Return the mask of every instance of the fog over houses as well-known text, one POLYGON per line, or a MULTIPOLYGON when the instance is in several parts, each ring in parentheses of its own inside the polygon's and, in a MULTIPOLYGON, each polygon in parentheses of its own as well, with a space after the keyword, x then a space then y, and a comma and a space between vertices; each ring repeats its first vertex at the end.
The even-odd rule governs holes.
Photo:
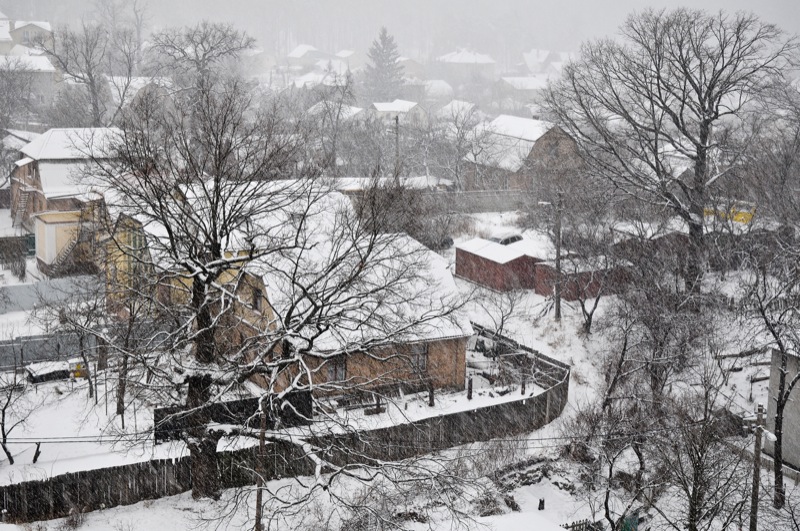
POLYGON ((0 450, 1 529, 514 530, 780 530, 800 527, 800 336, 800 142, 800 6, 790 2, 570 2, 548 5, 520 1, 296 1, 0 0, 0 450))

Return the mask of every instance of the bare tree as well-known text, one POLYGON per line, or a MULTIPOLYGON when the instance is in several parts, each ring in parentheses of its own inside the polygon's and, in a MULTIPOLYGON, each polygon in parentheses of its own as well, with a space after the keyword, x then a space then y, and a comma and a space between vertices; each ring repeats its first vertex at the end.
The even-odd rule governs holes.
POLYGON ((773 431, 776 438, 774 442, 774 506, 780 509, 785 503, 783 469, 784 413, 800 377, 789 372, 788 359, 799 352, 800 340, 796 332, 799 322, 798 305, 800 272, 797 267, 798 243, 791 227, 797 221, 798 199, 792 180, 800 161, 800 93, 793 85, 784 85, 775 92, 774 108, 770 112, 757 143, 748 151, 743 173, 758 204, 757 216, 781 221, 785 226, 777 230, 753 232, 751 237, 744 240, 738 251, 742 257, 741 264, 747 273, 742 276, 743 310, 753 325, 752 334, 755 349, 772 348, 779 356, 777 388, 770 397, 770 408, 774 407, 773 431))
POLYGON ((627 193, 644 201, 667 205, 688 224, 691 243, 687 279, 690 289, 698 290, 703 271, 705 248, 703 233, 704 213, 710 186, 724 177, 737 158, 737 144, 757 100, 781 78, 788 60, 798 47, 796 41, 785 39, 777 27, 762 22, 750 14, 709 14, 699 10, 679 9, 671 11, 646 11, 630 16, 621 28, 622 40, 604 40, 583 45, 581 59, 566 66, 562 79, 551 86, 546 98, 549 107, 565 130, 577 140, 590 167, 627 193))
POLYGON ((132 30, 123 28, 113 33, 104 25, 82 21, 77 30, 63 27, 56 30, 51 38, 42 38, 36 43, 67 78, 63 99, 55 111, 67 114, 60 121, 74 122, 68 125, 86 125, 97 127, 108 125, 116 119, 119 111, 126 102, 128 92, 132 90, 131 81, 136 69, 137 43, 132 30), (112 89, 116 94, 116 99, 112 97, 112 89), (85 103, 76 108, 75 103, 85 103))
POLYGON ((14 464, 14 458, 8 446, 8 438, 14 430, 23 426, 28 418, 43 402, 44 396, 37 397, 29 391, 26 380, 22 372, 22 368, 15 365, 10 371, 6 368, 6 372, 0 373, 0 445, 10 464, 14 464))
POLYGON ((27 113, 31 112, 31 102, 32 76, 25 64, 24 59, 7 56, 0 61, 0 128, 7 129, 26 117, 27 113))
POLYGON ((659 472, 659 479, 668 485, 654 506, 666 526, 672 529, 694 531, 731 528, 742 519, 742 513, 748 503, 749 481, 751 474, 750 463, 745 448, 748 443, 746 439, 730 439, 741 427, 729 424, 717 411, 729 402, 721 391, 722 375, 715 363, 707 363, 696 370, 696 387, 670 399, 663 422, 664 429, 652 441, 652 448, 659 472))
POLYGON ((185 86, 199 85, 197 78, 202 79, 238 57, 240 53, 254 46, 255 39, 237 30, 230 25, 204 21, 194 26, 177 29, 173 28, 156 33, 152 38, 152 49, 157 59, 158 65, 185 86), (189 79, 179 80, 183 76, 189 76, 189 79))
POLYGON ((798 299, 800 292, 798 281, 800 277, 797 270, 797 250, 791 241, 779 239, 773 241, 776 248, 770 250, 766 247, 751 249, 750 259, 746 263, 752 270, 744 282, 744 308, 746 313, 755 324, 754 338, 758 343, 756 348, 773 348, 779 356, 777 387, 769 398, 774 402, 774 417, 772 427, 776 439, 773 443, 774 455, 774 507, 781 508, 785 502, 785 491, 783 473, 784 414, 794 389, 800 380, 800 374, 791 374, 788 368, 789 356, 795 356, 800 350, 800 337, 796 334, 800 316, 798 312, 798 299))

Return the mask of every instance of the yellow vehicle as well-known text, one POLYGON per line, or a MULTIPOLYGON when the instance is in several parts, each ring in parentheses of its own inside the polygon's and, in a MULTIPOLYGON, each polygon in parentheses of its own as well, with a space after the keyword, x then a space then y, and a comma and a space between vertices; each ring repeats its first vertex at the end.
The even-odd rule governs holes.
POLYGON ((742 201, 735 201, 727 204, 731 205, 726 211, 724 204, 717 207, 711 206, 704 207, 704 215, 707 217, 715 217, 721 220, 732 221, 738 223, 747 224, 751 223, 755 213, 755 205, 751 203, 742 201))
POLYGON ((77 358, 69 360, 69 369, 71 374, 76 378, 84 378, 87 376, 88 372, 84 363, 82 359, 77 358))

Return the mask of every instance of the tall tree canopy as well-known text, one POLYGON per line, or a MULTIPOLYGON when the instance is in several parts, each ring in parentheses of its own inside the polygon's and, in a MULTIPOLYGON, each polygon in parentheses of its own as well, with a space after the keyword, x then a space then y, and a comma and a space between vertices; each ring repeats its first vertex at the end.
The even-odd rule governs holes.
POLYGON ((705 253, 703 238, 704 213, 710 185, 726 177, 727 171, 735 164, 749 117, 766 90, 782 77, 784 68, 797 48, 796 41, 784 38, 780 29, 748 13, 724 14, 683 8, 670 11, 646 11, 630 16, 622 27, 620 38, 587 43, 581 48, 581 58, 566 67, 562 79, 550 87, 547 102, 560 123, 579 143, 591 169, 611 180, 616 187, 645 201, 668 206, 688 224, 691 243, 686 277, 689 288, 699 288, 705 253))
POLYGON ((403 82, 403 68, 398 61, 400 57, 398 47, 394 39, 388 32, 386 27, 382 27, 379 36, 372 44, 368 52, 370 63, 366 68, 366 85, 368 96, 374 101, 388 101, 397 98, 403 82))

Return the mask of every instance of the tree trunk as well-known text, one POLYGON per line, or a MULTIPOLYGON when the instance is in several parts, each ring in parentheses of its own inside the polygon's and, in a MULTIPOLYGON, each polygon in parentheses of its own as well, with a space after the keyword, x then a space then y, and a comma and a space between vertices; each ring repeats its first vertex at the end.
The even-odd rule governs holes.
POLYGON ((8 459, 10 465, 12 465, 15 463, 14 459, 7 446, 5 441, 3 441, 0 445, 5 454, 8 459))
POLYGON ((217 441, 216 437, 206 436, 196 442, 189 444, 191 462, 192 484, 192 497, 195 499, 206 498, 219 499, 220 481, 217 459, 217 441))
POLYGON ((5 403, 5 405, 0 412, 0 419, 2 431, 2 444, 0 444, 8 459, 10 464, 14 465, 14 460, 11 454, 6 445, 7 440, 6 421, 6 411, 9 405, 10 400, 5 403))
MULTIPOLYGON (((689 246, 687 251, 686 270, 686 279, 687 289, 693 293, 700 293, 705 267, 705 245, 702 221, 698 223, 693 220, 689 222, 689 246)), ((693 217, 699 215, 693 211, 693 217)), ((702 219, 702 209, 699 214, 702 219)))
POLYGON ((211 310, 205 300, 206 294, 206 287, 202 280, 195 278, 192 285, 192 308, 194 309, 197 329, 197 336, 194 342, 195 352, 195 357, 198 362, 205 364, 209 364, 214 362, 216 358, 215 345, 215 337, 211 310))
POLYGON ((693 182, 689 194, 689 246, 686 264, 686 275, 687 289, 693 293, 700 293, 705 267, 705 246, 703 230, 704 226, 704 215, 706 203, 706 183, 708 179, 708 150, 707 146, 711 135, 711 125, 703 122, 700 126, 698 138, 697 158, 695 162, 693 182))
MULTIPOLYGON (((207 427, 211 420, 206 407, 211 395, 212 379, 210 375, 201 373, 188 377, 187 405, 191 411, 188 418, 190 427, 188 433, 190 442, 189 446, 192 462, 192 497, 197 498, 206 497, 217 498, 220 488, 220 482, 216 450, 218 437, 208 432, 207 427)), ((197 336, 194 341, 195 360, 202 365, 211 365, 216 359, 216 348, 214 324, 212 312, 206 300, 207 285, 202 279, 195 277, 192 286, 192 308, 195 313, 197 336)))
MULTIPOLYGON (((782 452, 783 424, 784 408, 786 403, 783 393, 780 392, 776 406, 776 410, 774 430, 775 439, 773 447, 774 479, 774 489, 773 506, 777 509, 783 508, 785 501, 785 491, 782 468, 783 464, 782 452)), ((781 385, 779 385, 779 391, 785 386, 785 372, 781 372, 781 385)))
POLYGON ((128 360, 129 357, 127 353, 123 353, 122 360, 119 370, 116 403, 116 414, 123 416, 123 428, 124 426, 125 397, 127 384, 128 360))
POLYGON ((219 496, 220 484, 216 449, 218 437, 208 432, 207 427, 210 420, 208 409, 204 407, 208 402, 210 396, 212 379, 209 374, 192 376, 188 378, 187 406, 191 411, 187 416, 189 446, 191 459, 192 475, 192 498, 210 497, 215 499, 219 496))
MULTIPOLYGON (((84 373, 89 385, 89 397, 90 399, 95 397, 94 389, 89 363, 86 355, 85 348, 85 340, 83 334, 79 334, 79 346, 80 356, 84 366, 84 373)), ((95 398, 95 403, 97 403, 97 399, 95 398)))

